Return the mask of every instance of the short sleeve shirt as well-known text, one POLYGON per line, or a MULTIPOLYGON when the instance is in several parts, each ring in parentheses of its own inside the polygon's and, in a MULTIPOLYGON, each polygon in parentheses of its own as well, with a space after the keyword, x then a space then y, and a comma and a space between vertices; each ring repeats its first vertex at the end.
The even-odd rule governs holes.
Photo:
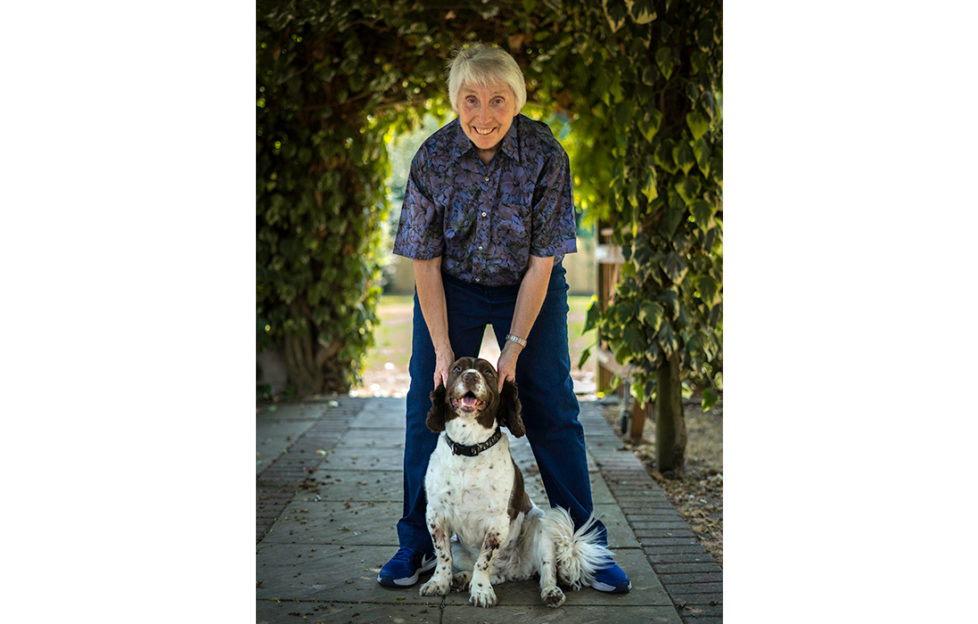
POLYGON ((421 260, 442 257, 442 271, 465 282, 489 286, 513 285, 519 283, 527 269, 530 256, 553 257, 558 263, 566 253, 576 252, 576 227, 568 156, 546 124, 532 120, 520 114, 515 117, 497 152, 488 165, 481 161, 472 142, 465 135, 457 119, 438 130, 424 142, 412 161, 393 250, 395 254, 421 260))

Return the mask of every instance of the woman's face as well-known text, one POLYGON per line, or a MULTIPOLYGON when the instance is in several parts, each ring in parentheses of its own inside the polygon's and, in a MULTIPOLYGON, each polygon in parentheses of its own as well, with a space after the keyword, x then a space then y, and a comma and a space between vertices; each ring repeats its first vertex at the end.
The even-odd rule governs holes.
POLYGON ((459 117, 461 126, 466 136, 481 150, 492 150, 496 148, 509 129, 515 116, 519 112, 516 108, 516 98, 511 88, 505 82, 495 82, 486 86, 465 84, 460 88, 454 111, 459 117))

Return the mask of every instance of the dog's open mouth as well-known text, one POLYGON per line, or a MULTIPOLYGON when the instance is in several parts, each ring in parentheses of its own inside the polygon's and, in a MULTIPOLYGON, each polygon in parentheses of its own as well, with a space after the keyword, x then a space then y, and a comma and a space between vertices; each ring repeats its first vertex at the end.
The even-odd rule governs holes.
POLYGON ((473 392, 470 391, 461 397, 453 398, 452 401, 452 406, 465 412, 471 412, 485 408, 486 402, 477 398, 473 392))

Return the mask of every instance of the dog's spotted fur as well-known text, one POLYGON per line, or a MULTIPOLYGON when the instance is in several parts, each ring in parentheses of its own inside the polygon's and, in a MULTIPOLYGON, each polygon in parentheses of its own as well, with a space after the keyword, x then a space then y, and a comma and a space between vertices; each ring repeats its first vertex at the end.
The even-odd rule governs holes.
POLYGON ((469 589, 471 604, 487 608, 497 604, 493 584, 540 576, 541 600, 550 607, 559 607, 566 599, 557 582, 576 590, 592 581, 595 570, 612 556, 591 531, 593 518, 575 532, 568 512, 559 508, 544 511, 534 505, 525 490, 522 476, 511 456, 507 437, 475 456, 455 455, 445 439, 446 434, 457 443, 470 446, 489 440, 498 425, 507 427, 516 438, 525 435, 516 385, 508 380, 498 394, 496 371, 488 361, 474 358, 461 358, 452 365, 447 385, 439 385, 432 394, 432 407, 426 421, 429 428, 442 433, 426 472, 427 522, 437 556, 437 566, 431 579, 420 588, 421 595, 445 595, 448 591, 469 589), (450 542, 453 533, 459 537, 458 551, 453 554, 450 542), (461 572, 452 575, 453 555, 461 572))

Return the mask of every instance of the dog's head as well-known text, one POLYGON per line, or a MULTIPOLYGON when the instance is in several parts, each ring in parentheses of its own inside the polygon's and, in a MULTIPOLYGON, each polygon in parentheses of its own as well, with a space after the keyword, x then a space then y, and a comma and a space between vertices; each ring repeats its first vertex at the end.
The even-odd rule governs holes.
POLYGON ((486 429, 495 429, 496 424, 507 427, 515 437, 521 437, 526 433, 521 416, 521 404, 518 397, 516 384, 509 381, 504 382, 502 393, 497 392, 498 382, 496 369, 487 360, 468 357, 463 357, 455 361, 449 372, 447 386, 441 383, 431 394, 432 407, 427 416, 426 423, 431 431, 439 432, 445 430, 445 423, 454 418, 472 419, 486 429))

